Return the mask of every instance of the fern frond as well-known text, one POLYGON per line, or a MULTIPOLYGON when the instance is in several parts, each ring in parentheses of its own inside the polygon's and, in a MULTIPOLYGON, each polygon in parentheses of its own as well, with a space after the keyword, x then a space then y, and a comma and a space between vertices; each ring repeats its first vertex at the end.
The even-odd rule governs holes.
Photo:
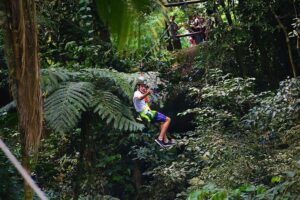
POLYGON ((93 84, 86 82, 69 82, 69 83, 62 85, 47 98, 46 99, 44 107, 45 111, 45 117, 46 121, 50 127, 56 131, 61 132, 67 131, 75 127, 81 117, 81 113, 87 109, 90 105, 94 92, 94 88, 93 84))
POLYGON ((41 72, 41 79, 42 87, 43 91, 48 92, 52 91, 55 87, 57 87, 60 82, 64 82, 70 80, 73 74, 73 73, 61 68, 50 68, 46 69, 42 69, 41 72))
POLYGON ((102 119, 106 119, 106 123, 113 123, 114 128, 127 131, 127 130, 132 131, 142 130, 144 127, 144 125, 136 122, 135 121, 132 113, 128 106, 122 104, 122 103, 118 97, 107 91, 98 91, 94 98, 93 102, 94 112, 99 114, 99 115, 102 119))
MULTIPOLYGON (((115 71, 106 69, 102 69, 90 68, 91 69, 86 69, 84 70, 94 77, 101 79, 103 79, 105 78, 110 80, 114 82, 114 83, 119 89, 120 92, 130 100, 132 100, 131 99, 133 95, 133 91, 130 82, 126 77, 124 73, 122 73, 115 71)), ((128 75, 127 77, 129 77, 128 75)))

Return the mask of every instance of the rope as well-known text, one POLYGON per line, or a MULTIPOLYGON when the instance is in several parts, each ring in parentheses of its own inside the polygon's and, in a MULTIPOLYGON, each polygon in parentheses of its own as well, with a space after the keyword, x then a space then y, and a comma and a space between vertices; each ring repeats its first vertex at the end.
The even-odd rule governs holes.
POLYGON ((1 149, 14 166, 17 169, 24 179, 30 186, 38 196, 41 200, 47 200, 47 198, 45 194, 41 190, 29 175, 25 169, 24 169, 20 163, 10 151, 0 137, 0 147, 1 149))

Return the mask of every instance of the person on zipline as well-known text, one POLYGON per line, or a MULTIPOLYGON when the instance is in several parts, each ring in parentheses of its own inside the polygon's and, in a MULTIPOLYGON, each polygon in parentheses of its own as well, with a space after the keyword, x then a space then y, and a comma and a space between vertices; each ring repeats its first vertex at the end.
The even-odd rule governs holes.
POLYGON ((145 82, 146 81, 141 78, 140 77, 137 81, 136 86, 136 91, 134 92, 133 101, 135 109, 140 115, 143 119, 147 120, 148 123, 152 123, 159 122, 160 124, 160 132, 158 138, 155 139, 155 142, 162 148, 174 145, 175 143, 174 141, 170 140, 168 140, 167 135, 167 131, 171 121, 171 119, 163 114, 154 110, 151 110, 149 104, 149 97, 153 92, 152 90, 148 89, 147 90, 147 86, 145 82))

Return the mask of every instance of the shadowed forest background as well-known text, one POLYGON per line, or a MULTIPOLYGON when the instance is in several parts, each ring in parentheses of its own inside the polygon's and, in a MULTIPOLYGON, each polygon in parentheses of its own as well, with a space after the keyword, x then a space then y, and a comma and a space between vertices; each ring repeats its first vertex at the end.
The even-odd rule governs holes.
MULTIPOLYGON (((49 199, 69 199, 80 200, 97 199, 182 200, 265 199, 270 200, 299 199, 300 193, 300 25, 300 0, 205 0, 188 3, 178 0, 44 0, 28 0, 18 1, 8 0, 0 3, 0 136, 49 199), (158 126, 139 122, 132 101, 136 80, 141 74, 145 76, 150 86, 159 89, 153 108, 162 112, 172 119, 168 135, 178 142, 173 148, 161 149, 154 141, 159 131, 158 126), (188 37, 180 37, 182 49, 169 49, 173 36, 167 31, 169 16, 175 16, 175 22, 180 27, 178 34, 183 35, 187 33, 189 17, 200 16, 208 22, 205 40, 196 45, 191 45, 188 37)), ((0 200, 38 199, 1 150, 0 155, 0 200)))

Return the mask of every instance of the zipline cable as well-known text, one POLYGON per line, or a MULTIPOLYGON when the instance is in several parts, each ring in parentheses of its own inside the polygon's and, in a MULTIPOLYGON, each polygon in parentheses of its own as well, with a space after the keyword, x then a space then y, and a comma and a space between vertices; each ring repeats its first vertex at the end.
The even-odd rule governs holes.
POLYGON ((48 200, 48 199, 44 193, 37 185, 29 175, 25 169, 24 169, 20 163, 16 158, 10 151, 0 137, 0 147, 1 149, 14 166, 17 169, 24 179, 30 186, 38 196, 41 200, 48 200))
MULTIPOLYGON (((139 62, 140 64, 139 69, 140 67, 140 70, 142 70, 141 68, 143 67, 143 61, 154 48, 156 48, 157 45, 160 44, 160 43, 162 39, 168 32, 168 30, 169 32, 168 27, 162 34, 157 43, 153 43, 155 44, 146 52, 145 56, 142 57, 139 62)), ((145 72, 145 73, 141 71, 140 74, 140 76, 144 76, 144 74, 148 74, 148 72, 145 72)), ((157 77, 156 78, 155 83, 156 87, 157 87, 157 77)), ((157 93, 157 89, 158 88, 155 88, 155 89, 157 93)))

